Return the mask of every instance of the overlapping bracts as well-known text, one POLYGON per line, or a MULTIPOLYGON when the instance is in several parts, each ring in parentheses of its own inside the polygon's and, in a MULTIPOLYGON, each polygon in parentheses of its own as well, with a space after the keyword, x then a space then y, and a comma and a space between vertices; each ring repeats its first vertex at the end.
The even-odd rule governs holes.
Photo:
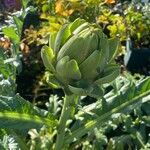
POLYGON ((65 90, 75 94, 82 95, 88 95, 96 97, 101 93, 101 85, 105 83, 110 82, 118 76, 119 72, 119 68, 114 62, 114 58, 118 47, 118 43, 119 43, 117 38, 112 39, 108 39, 108 37, 104 34, 99 26, 95 24, 91 24, 82 19, 76 19, 74 22, 66 24, 56 33, 51 34, 49 42, 49 46, 44 46, 41 51, 41 55, 45 66, 50 73, 49 80, 50 84, 56 84, 64 88, 65 90))

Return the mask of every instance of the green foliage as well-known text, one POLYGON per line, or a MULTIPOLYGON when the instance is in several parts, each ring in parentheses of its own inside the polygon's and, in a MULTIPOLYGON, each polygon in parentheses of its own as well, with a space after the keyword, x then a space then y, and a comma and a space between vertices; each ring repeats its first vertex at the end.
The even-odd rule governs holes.
POLYGON ((3 78, 6 79, 14 75, 16 74, 14 74, 16 70, 15 69, 12 64, 11 66, 10 63, 6 63, 5 61, 7 58, 6 54, 4 54, 4 52, 5 50, 1 48, 0 49, 0 66, 1 70, 0 68, 1 79, 0 80, 3 80, 3 78))
MULTIPOLYGON (((12 40, 9 55, 5 49, 0 48, 0 149, 5 150, 13 149, 32 150, 66 149, 101 150, 116 150, 137 149, 146 150, 150 149, 150 139, 148 135, 150 126, 150 103, 149 99, 150 91, 150 78, 140 76, 135 78, 129 74, 118 75, 118 67, 108 64, 113 62, 118 46, 118 40, 114 38, 107 39, 105 34, 97 34, 101 37, 100 40, 95 39, 89 46, 90 40, 87 36, 89 32, 88 30, 83 34, 78 35, 79 32, 88 28, 89 24, 78 20, 70 25, 64 25, 56 36, 58 30, 64 22, 68 22, 80 16, 91 22, 99 22, 105 30, 107 25, 110 30, 110 35, 114 37, 119 34, 122 39, 126 38, 126 33, 127 27, 133 37, 138 40, 149 33, 148 26, 144 26, 149 24, 148 19, 149 15, 147 6, 143 8, 141 14, 141 9, 135 13, 133 6, 125 9, 126 13, 124 17, 121 13, 115 14, 111 11, 114 7, 97 0, 91 1, 92 0, 78 1, 67 1, 68 5, 64 8, 65 1, 62 3, 56 3, 56 1, 38 0, 29 3, 34 3, 42 13, 40 17, 48 19, 48 24, 43 23, 42 29, 38 30, 39 44, 47 43, 50 34, 49 46, 44 46, 43 50, 46 54, 46 59, 44 63, 48 70, 45 77, 51 87, 59 88, 69 81, 69 92, 65 90, 65 97, 61 98, 57 96, 57 89, 56 95, 52 95, 47 99, 41 100, 33 104, 19 95, 16 88, 17 87, 16 80, 18 73, 21 73, 21 53, 19 50, 20 40, 22 29, 23 19, 26 13, 29 0, 22 0, 23 6, 23 13, 17 17, 13 15, 12 19, 13 25, 3 28, 3 33, 12 40), (85 52, 92 44, 93 48, 97 43, 102 53, 99 55, 97 48, 84 62, 82 56, 77 55, 76 52, 82 53, 81 48, 85 52), (57 54, 66 41, 71 38, 74 34, 86 38, 84 45, 80 40, 84 41, 82 37, 75 43, 73 48, 70 43, 61 52, 57 58, 57 54), (94 70, 97 65, 95 60, 99 58, 100 55, 100 67, 98 71, 100 75, 93 79, 94 70), (95 84, 99 84, 101 87, 94 85, 91 90, 91 83, 87 82, 88 79, 96 80, 95 84), (78 82, 74 84, 77 80, 84 77, 85 81, 78 82), (68 62, 68 56, 76 59, 68 62), (36 106, 42 102, 42 109, 36 106), (124 18, 127 22, 128 26, 125 25, 124 18), (60 76, 56 76, 56 69, 60 76), (81 24, 83 26, 75 30, 81 24), (62 56, 64 60, 60 62, 62 56), (87 95, 88 92, 88 97, 80 95, 87 95), (56 63, 59 59, 59 65, 56 63), (143 24, 143 20, 147 22, 143 24), (44 39, 41 42, 40 38, 44 39), (81 72, 78 71, 80 67, 81 72), (103 3, 104 7, 101 7, 103 3)), ((93 28, 98 28, 95 24, 93 28)))
POLYGON ((131 37, 134 41, 135 43, 135 47, 137 47, 141 45, 148 45, 149 38, 148 37, 150 29, 149 28, 150 24, 148 15, 146 14, 149 14, 149 4, 143 4, 139 3, 135 5, 135 3, 128 3, 130 4, 123 3, 119 3, 121 4, 117 6, 113 9, 107 8, 108 7, 103 7, 100 13, 100 15, 97 21, 102 24, 103 27, 108 29, 110 32, 110 36, 113 37, 119 36, 121 41, 123 41, 127 39, 127 37, 131 37))
POLYGON ((121 112, 130 112, 136 107, 141 105, 142 101, 144 102, 149 101, 149 100, 148 96, 146 100, 146 98, 144 98, 150 94, 150 80, 149 78, 142 81, 135 86, 134 83, 132 86, 130 82, 117 89, 117 93, 109 93, 108 94, 109 96, 110 94, 112 95, 108 97, 107 96, 107 93, 104 97, 104 99, 100 100, 100 102, 86 106, 83 110, 79 111, 76 117, 79 118, 80 118, 83 114, 84 121, 86 117, 84 115, 86 115, 91 114, 91 115, 88 119, 87 123, 86 123, 81 127, 77 129, 70 134, 72 135, 68 135, 66 138, 66 142, 69 143, 75 138, 78 139, 87 133, 87 131, 91 130, 98 126, 103 126, 108 120, 109 117, 111 120, 112 115, 121 112), (85 111, 86 113, 86 114, 84 113, 85 111))
POLYGON ((1 113, 0 114, 0 127, 3 128, 7 128, 19 130, 22 130, 34 128, 38 129, 44 125, 46 125, 50 127, 55 127, 57 125, 57 121, 56 121, 53 119, 45 119, 42 117, 37 116, 33 114, 32 115, 25 113, 27 114, 21 113, 19 113, 11 111, 6 111, 1 113))
POLYGON ((8 37, 13 41, 16 43, 19 43, 19 37, 17 33, 16 33, 14 28, 12 27, 5 27, 7 28, 3 28, 3 30, 2 30, 4 34, 8 37))
POLYGON ((10 136, 5 135, 1 141, 0 139, 0 146, 1 150, 5 150, 14 149, 19 149, 18 143, 16 141, 15 137, 11 135, 12 136, 8 135, 10 136))
POLYGON ((13 96, 16 90, 16 86, 14 82, 11 78, 7 79, 4 79, 1 73, 0 78, 0 95, 7 96, 13 96))

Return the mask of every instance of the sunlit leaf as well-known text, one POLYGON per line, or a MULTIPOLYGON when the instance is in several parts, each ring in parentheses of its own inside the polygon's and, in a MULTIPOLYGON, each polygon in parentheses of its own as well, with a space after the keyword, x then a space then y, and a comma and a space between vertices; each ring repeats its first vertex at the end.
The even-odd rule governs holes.
POLYGON ((24 114, 19 113, 10 111, 5 111, 7 112, 0 112, 0 128, 5 128, 21 130, 24 129, 39 128, 43 126, 44 125, 46 125, 50 127, 55 127, 57 125, 57 121, 56 120, 46 119, 45 118, 34 115, 24 114))

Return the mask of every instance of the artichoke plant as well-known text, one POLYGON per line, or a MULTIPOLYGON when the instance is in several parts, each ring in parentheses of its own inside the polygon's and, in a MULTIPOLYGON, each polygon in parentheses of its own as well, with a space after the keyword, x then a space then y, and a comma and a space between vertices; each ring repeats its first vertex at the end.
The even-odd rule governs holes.
POLYGON ((57 131, 57 135, 55 147, 56 150, 60 150, 64 146, 65 140, 65 135, 66 123, 69 118, 73 118, 78 101, 81 95, 88 95, 97 98, 103 94, 101 86, 105 83, 110 82, 116 78, 119 74, 119 70, 118 66, 114 63, 114 59, 118 45, 118 39, 110 39, 104 34, 99 26, 95 24, 91 24, 81 19, 77 19, 72 23, 65 24, 57 33, 51 34, 49 42, 49 46, 44 46, 41 51, 41 55, 45 66, 49 72, 49 76, 48 81, 52 86, 58 87, 62 87, 65 93, 64 103, 59 120, 57 131))
POLYGON ((51 34, 49 42, 49 46, 45 46, 42 48, 41 55, 45 66, 50 73, 49 82, 51 85, 60 86, 63 88, 66 93, 80 95, 89 95, 95 97, 99 96, 102 92, 101 85, 105 83, 110 82, 118 76, 119 72, 119 68, 114 62, 114 58, 118 45, 118 39, 116 38, 110 39, 104 34, 99 26, 95 24, 91 24, 82 19, 76 19, 74 22, 66 24, 56 33, 51 34))

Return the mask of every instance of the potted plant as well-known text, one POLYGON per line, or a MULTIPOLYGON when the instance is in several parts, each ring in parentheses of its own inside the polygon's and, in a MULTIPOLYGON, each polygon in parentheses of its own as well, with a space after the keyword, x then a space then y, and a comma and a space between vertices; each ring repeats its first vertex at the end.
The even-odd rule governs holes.
POLYGON ((150 36, 149 38, 150 32, 150 21, 148 17, 149 13, 150 13, 149 9, 150 5, 142 4, 137 4, 136 6, 132 5, 126 10, 126 16, 125 16, 127 27, 127 31, 130 38, 127 38, 126 45, 126 54, 124 58, 124 62, 127 69, 133 73, 138 73, 146 75, 149 75, 150 73, 150 42, 150 36))
POLYGON ((139 48, 135 48, 132 42, 131 41, 130 37, 128 40, 127 38, 126 45, 126 52, 127 52, 124 58, 124 63, 127 69, 132 73, 138 73, 146 75, 150 75, 150 48, 141 47, 139 48))

